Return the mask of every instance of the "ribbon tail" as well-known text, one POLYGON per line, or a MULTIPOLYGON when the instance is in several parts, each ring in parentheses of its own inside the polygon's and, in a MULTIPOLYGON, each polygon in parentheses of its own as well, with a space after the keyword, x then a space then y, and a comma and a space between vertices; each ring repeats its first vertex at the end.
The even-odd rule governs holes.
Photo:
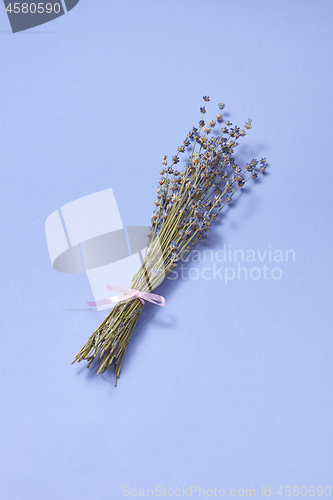
POLYGON ((159 295, 146 292, 141 292, 140 295, 143 299, 148 301, 156 305, 163 307, 165 306, 165 299, 164 297, 159 295))

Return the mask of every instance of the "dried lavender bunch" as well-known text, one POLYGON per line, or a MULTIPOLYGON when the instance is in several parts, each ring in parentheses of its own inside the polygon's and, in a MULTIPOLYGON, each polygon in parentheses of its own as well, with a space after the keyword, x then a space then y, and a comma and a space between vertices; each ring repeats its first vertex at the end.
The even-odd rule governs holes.
MULTIPOLYGON (((219 111, 216 115, 216 120, 210 120, 206 126, 204 119, 206 111, 205 105, 200 108, 201 118, 197 128, 193 127, 172 159, 171 165, 167 166, 167 156, 163 156, 154 211, 152 215, 144 261, 137 274, 133 278, 130 288, 146 292, 154 290, 169 273, 180 265, 181 261, 189 256, 195 247, 206 239, 212 223, 216 220, 219 213, 232 199, 237 190, 241 188, 251 179, 255 179, 259 172, 264 173, 266 169, 266 157, 259 160, 253 159, 242 169, 236 162, 233 156, 234 150, 238 145, 237 139, 246 135, 246 131, 234 125, 229 121, 224 122, 221 112, 226 105, 218 104, 219 111), (184 170, 179 172, 175 168, 179 161, 180 153, 184 153, 189 148, 190 156, 184 170)), ((103 373, 114 361, 115 381, 116 386, 129 340, 143 309, 143 304, 139 298, 131 298, 117 303, 104 320, 76 355, 73 362, 87 360, 89 368, 95 358, 99 363, 97 373, 103 373)), ((251 119, 245 122, 245 129, 251 129, 251 119)), ((209 101, 209 97, 203 96, 205 103, 209 101)))

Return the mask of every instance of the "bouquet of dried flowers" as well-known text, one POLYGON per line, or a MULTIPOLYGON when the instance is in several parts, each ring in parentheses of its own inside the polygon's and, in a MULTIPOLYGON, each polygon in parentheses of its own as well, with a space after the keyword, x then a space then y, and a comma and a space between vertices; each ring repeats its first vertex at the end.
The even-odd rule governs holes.
MULTIPOLYGON (((131 290, 151 293, 169 273, 179 266, 182 260, 187 258, 196 246, 207 238, 212 223, 216 220, 219 213, 232 199, 238 189, 242 188, 250 179, 255 179, 259 172, 265 173, 266 166, 266 158, 259 160, 253 159, 242 168, 237 164, 233 156, 234 150, 238 145, 237 139, 246 135, 246 130, 233 126, 229 120, 224 122, 221 112, 226 105, 219 103, 215 120, 210 120, 207 125, 203 119, 206 112, 205 105, 200 108, 201 118, 197 127, 193 127, 168 166, 167 156, 163 156, 154 211, 152 215, 145 255, 142 266, 132 280, 131 290), (191 156, 182 171, 175 170, 179 160, 180 153, 184 153, 189 148, 191 156)), ((114 361, 115 381, 116 385, 129 341, 144 306, 143 296, 126 296, 118 302, 76 355, 73 362, 87 360, 89 368, 95 358, 99 363, 97 374, 104 372, 114 361)), ((251 129, 251 119, 245 122, 245 129, 251 129)), ((203 96, 204 103, 210 101, 209 97, 203 96)))

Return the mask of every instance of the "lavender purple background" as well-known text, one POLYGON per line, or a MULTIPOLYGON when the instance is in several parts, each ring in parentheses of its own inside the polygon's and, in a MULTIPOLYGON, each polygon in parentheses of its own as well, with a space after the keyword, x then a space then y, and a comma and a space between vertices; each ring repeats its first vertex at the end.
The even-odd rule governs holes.
POLYGON ((1 498, 8 500, 55 500, 122 499, 123 487, 140 488, 198 486, 205 488, 256 488, 256 496, 261 496, 261 487, 272 487, 272 498, 280 486, 333 486, 332 469, 332 243, 332 28, 333 4, 328 1, 187 1, 82 1, 69 14, 30 32, 12 35, 4 8, 0 9, 1 71, 1 307, 1 498), (75 353, 106 315, 85 309, 85 301, 92 297, 86 275, 63 275, 52 270, 45 241, 44 221, 53 210, 80 197, 112 186, 125 224, 146 224, 151 215, 162 154, 173 155, 190 128, 196 125, 204 94, 211 96, 207 115, 214 114, 217 102, 225 102, 232 122, 241 126, 251 116, 254 126, 242 143, 239 159, 268 156, 269 174, 256 185, 252 185, 227 212, 206 247, 216 250, 226 245, 239 250, 294 249, 297 261, 282 264, 283 276, 280 280, 233 280, 226 285, 219 280, 197 280, 163 284, 158 290, 167 297, 165 310, 148 304, 128 350, 118 388, 113 389, 113 373, 97 376, 81 365, 70 366, 75 353))

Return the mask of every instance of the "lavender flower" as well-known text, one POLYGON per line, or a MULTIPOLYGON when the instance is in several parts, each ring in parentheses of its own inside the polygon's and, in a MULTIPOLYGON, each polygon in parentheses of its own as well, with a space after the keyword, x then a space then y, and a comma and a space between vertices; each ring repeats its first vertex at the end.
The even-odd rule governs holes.
MULTIPOLYGON (((248 181, 256 178, 259 173, 265 173, 267 166, 266 157, 259 160, 253 159, 242 168, 237 164, 233 155, 238 144, 237 140, 247 133, 227 120, 214 138, 211 133, 213 126, 215 131, 224 119, 219 111, 216 115, 216 121, 210 120, 207 127, 203 119, 199 120, 199 128, 193 127, 181 146, 177 147, 177 154, 172 157, 172 165, 167 168, 167 155, 163 156, 154 211, 151 218, 145 259, 140 269, 133 278, 131 288, 150 293, 161 281, 161 275, 167 275, 181 263, 181 259, 189 255, 195 247, 206 239, 211 226, 216 220, 221 210, 230 203, 237 190, 242 188, 248 181), (186 148, 192 143, 191 156, 182 170, 176 171, 172 167, 180 162, 178 153, 184 153, 186 148)), ((137 297, 116 305, 78 353, 73 362, 87 360, 89 367, 95 358, 99 361, 98 373, 103 373, 114 361, 115 377, 117 383, 128 343, 143 308, 143 303, 137 297)), ((244 129, 249 130, 252 126, 252 120, 245 121, 244 129)), ((206 106, 200 108, 202 115, 206 113, 206 106)), ((218 109, 223 110, 226 105, 219 103, 218 109)), ((205 95, 203 99, 206 104, 210 99, 205 95)))

